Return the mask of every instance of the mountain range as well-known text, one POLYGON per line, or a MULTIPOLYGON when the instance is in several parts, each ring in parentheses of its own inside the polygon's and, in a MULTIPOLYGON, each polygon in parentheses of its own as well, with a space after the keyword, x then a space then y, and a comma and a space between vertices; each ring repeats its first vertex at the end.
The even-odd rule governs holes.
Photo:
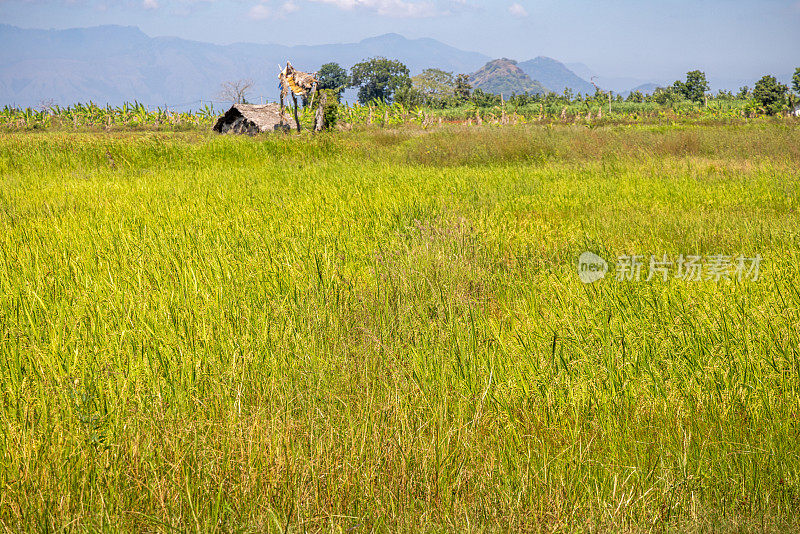
MULTIPOLYGON (((250 93, 250 101, 278 99, 277 74, 288 59, 300 70, 315 71, 326 62, 336 62, 347 68, 367 57, 383 56, 399 60, 408 66, 413 76, 429 66, 457 73, 472 73, 477 86, 487 91, 510 93, 553 91, 561 93, 567 87, 578 93, 592 93, 593 86, 567 66, 551 58, 540 57, 519 63, 512 60, 496 60, 477 52, 464 51, 432 39, 408 39, 394 33, 362 40, 356 43, 303 46, 243 43, 219 45, 169 37, 150 37, 135 27, 114 25, 62 30, 25 29, 0 23, 0 105, 36 106, 43 102, 53 102, 62 105, 92 101, 101 105, 137 101, 154 106, 166 106, 177 109, 197 108, 201 101, 214 101, 222 82, 248 78, 256 82, 250 93)), ((647 81, 638 80, 627 88, 647 81)))

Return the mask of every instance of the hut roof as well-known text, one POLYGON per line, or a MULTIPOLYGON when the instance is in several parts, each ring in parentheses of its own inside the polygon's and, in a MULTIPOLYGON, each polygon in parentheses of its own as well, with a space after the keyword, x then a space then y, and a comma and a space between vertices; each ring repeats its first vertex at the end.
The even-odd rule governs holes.
POLYGON ((296 127, 294 119, 284 112, 282 121, 279 104, 273 103, 264 105, 234 104, 216 123, 213 130, 219 133, 240 133, 253 134, 296 127))

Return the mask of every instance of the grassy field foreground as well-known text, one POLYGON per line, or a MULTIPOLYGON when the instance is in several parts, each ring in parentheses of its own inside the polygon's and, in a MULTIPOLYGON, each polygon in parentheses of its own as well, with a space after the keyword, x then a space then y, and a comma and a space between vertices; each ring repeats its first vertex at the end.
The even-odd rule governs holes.
POLYGON ((666 530, 783 531, 800 529, 800 131, 793 122, 725 126, 535 127, 370 130, 308 136, 233 138, 197 134, 18 133, 0 137, 0 523, 4 530, 249 531, 269 532, 666 530), (613 262, 621 254, 761 254, 759 281, 616 281, 613 273, 591 285, 580 283, 575 262, 587 249, 613 262))

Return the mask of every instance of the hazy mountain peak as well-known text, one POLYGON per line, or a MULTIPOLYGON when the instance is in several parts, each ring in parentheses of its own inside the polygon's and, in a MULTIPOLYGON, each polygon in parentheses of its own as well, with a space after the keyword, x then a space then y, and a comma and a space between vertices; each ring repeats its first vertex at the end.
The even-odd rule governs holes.
POLYGON ((536 58, 520 63, 519 67, 533 79, 537 80, 550 90, 557 93, 562 93, 567 87, 576 93, 583 93, 594 94, 594 88, 592 84, 577 75, 564 64, 552 58, 544 56, 537 56, 536 58))
POLYGON ((388 33, 380 35, 363 39, 359 42, 362 43, 386 42, 388 43, 407 42, 412 40, 405 37, 397 33, 388 33))
POLYGON ((379 55, 404 62, 414 75, 426 68, 433 67, 457 73, 472 72, 490 59, 482 54, 461 50, 432 39, 408 39, 396 33, 384 34, 355 43, 291 46, 276 44, 238 43, 224 46, 172 37, 149 37, 136 27, 111 25, 63 30, 35 30, 0 24, 0 105, 37 106, 40 102, 52 100, 63 106, 91 100, 100 104, 115 104, 136 100, 145 104, 174 107, 185 109, 215 100, 222 82, 251 78, 256 82, 248 97, 254 102, 276 100, 278 96, 276 76, 280 65, 289 60, 299 69, 313 72, 326 62, 336 62, 347 68, 362 60, 379 55))

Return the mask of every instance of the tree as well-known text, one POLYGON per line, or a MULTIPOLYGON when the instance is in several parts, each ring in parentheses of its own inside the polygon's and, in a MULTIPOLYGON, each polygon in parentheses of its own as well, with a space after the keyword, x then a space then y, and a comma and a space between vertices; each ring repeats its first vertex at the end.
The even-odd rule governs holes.
POLYGON ((335 96, 337 103, 341 98, 341 94, 347 86, 349 81, 347 71, 334 61, 321 66, 317 74, 317 77, 319 81, 318 85, 319 89, 328 89, 335 92, 335 96))
POLYGON ((356 64, 351 68, 350 87, 359 87, 358 100, 363 104, 375 100, 391 102, 397 90, 411 86, 411 80, 409 76, 409 69, 401 62, 380 57, 374 57, 356 64))
POLYGON ((480 89, 475 89, 472 93, 471 97, 471 101, 478 107, 488 107, 495 106, 500 104, 500 95, 492 93, 485 92, 480 89))
POLYGON ((319 93, 320 95, 320 102, 325 99, 325 104, 323 108, 323 129, 329 129, 334 128, 338 120, 339 105, 337 100, 341 93, 335 89, 321 89, 319 93))
POLYGON ((253 87, 254 83, 251 79, 242 79, 236 81, 224 82, 221 86, 218 96, 221 100, 238 104, 247 103, 246 94, 253 87))
POLYGON ((739 92, 737 93, 736 98, 740 100, 745 100, 749 98, 750 94, 750 88, 746 85, 739 88, 739 92))
POLYGON ((673 85, 672 87, 663 88, 662 86, 655 89, 651 98, 653 102, 662 105, 671 105, 680 99, 680 95, 673 85))
POLYGON ((793 112, 795 105, 795 94, 800 95, 800 67, 797 67, 792 78, 792 84, 793 92, 790 96, 790 105, 793 112))
POLYGON ((471 93, 472 88, 469 82, 469 75, 465 74, 460 74, 456 76, 455 82, 454 93, 457 99, 462 103, 467 101, 470 99, 471 93))
POLYGON ((431 99, 441 100, 453 95, 455 91, 455 81, 452 72, 447 72, 440 69, 432 68, 428 68, 418 75, 412 78, 413 87, 423 95, 431 99))
POLYGON ((636 91, 631 91, 626 100, 628 102, 638 103, 642 103, 644 100, 644 96, 642 92, 638 90, 634 90, 636 91))
POLYGON ((736 98, 732 92, 724 89, 720 89, 717 94, 714 98, 717 100, 733 100, 736 98))
POLYGON ((794 74, 792 78, 792 85, 794 92, 800 95, 800 67, 797 67, 794 74))
POLYGON ((753 91, 753 98, 763 109, 767 114, 772 115, 780 112, 786 103, 786 97, 788 90, 788 86, 778 83, 775 76, 765 75, 757 82, 753 91))
POLYGON ((412 86, 407 86, 399 88, 395 93, 394 100, 397 102, 407 107, 412 108, 418 106, 422 106, 427 104, 429 99, 418 90, 412 86))
POLYGON ((705 94, 709 89, 709 85, 704 72, 697 70, 687 72, 686 82, 676 81, 673 85, 673 89, 685 98, 694 102, 703 103, 705 94))

